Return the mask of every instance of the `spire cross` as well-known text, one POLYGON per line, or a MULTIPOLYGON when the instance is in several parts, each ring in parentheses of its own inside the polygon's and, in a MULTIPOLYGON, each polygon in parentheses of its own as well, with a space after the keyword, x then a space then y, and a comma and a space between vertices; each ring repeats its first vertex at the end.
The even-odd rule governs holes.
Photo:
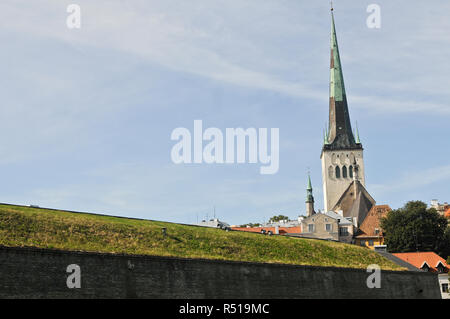
POLYGON ((333 7, 333 3, 331 0, 330 3, 331 11, 335 10, 334 9, 333 7))

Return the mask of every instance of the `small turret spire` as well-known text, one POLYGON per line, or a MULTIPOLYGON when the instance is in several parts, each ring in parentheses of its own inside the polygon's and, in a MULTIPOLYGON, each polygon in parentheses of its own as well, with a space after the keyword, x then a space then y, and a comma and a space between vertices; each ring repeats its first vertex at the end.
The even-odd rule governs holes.
POLYGON ((309 172, 308 174, 308 182, 307 189, 308 191, 312 191, 312 186, 309 172))
POLYGON ((356 121, 356 137, 355 141, 357 144, 361 144, 359 134, 358 125, 356 121))
POLYGON ((308 217, 314 214, 315 214, 314 207, 314 201, 312 185, 309 171, 308 174, 307 190, 307 194, 305 204, 306 202, 306 213, 308 217))
POLYGON ((328 135, 326 127, 323 131, 323 135, 324 145, 330 144, 328 142, 328 135))

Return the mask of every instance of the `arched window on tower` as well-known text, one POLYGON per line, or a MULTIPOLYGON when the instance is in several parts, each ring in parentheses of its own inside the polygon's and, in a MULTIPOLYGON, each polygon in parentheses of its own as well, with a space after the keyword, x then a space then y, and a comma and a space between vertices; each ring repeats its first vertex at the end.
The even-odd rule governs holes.
POLYGON ((334 171, 333 166, 329 166, 328 173, 330 178, 333 178, 334 176, 333 172, 334 174, 334 171))
POLYGON ((340 171, 340 167, 338 166, 336 166, 335 171, 336 178, 340 178, 340 174, 341 176, 340 171))
POLYGON ((353 178, 353 167, 351 164, 349 167, 349 177, 352 178, 353 178))
POLYGON ((355 157, 353 153, 351 153, 349 159, 351 164, 352 163, 355 161, 355 157))
POLYGON ((342 169, 342 176, 343 178, 347 178, 347 167, 344 165, 342 169))

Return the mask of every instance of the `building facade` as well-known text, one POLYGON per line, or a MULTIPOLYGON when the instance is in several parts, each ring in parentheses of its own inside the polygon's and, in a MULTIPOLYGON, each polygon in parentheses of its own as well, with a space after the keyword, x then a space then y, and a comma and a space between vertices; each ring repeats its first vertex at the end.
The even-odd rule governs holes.
POLYGON ((352 243, 355 228, 354 225, 350 219, 336 213, 330 211, 325 213, 316 213, 301 220, 301 237, 319 239, 339 241, 348 243, 352 243))
POLYGON ((431 203, 430 207, 436 209, 436 210, 440 215, 444 215, 445 216, 446 211, 450 211, 450 204, 446 203, 448 202, 440 203, 439 203, 437 199, 433 199, 432 201, 431 199, 431 203))
POLYGON ((358 230, 355 237, 355 244, 361 246, 369 248, 373 250, 382 248, 386 248, 384 241, 384 234, 380 224, 380 219, 386 217, 388 213, 392 209, 387 205, 377 205, 372 207, 361 225, 358 230))

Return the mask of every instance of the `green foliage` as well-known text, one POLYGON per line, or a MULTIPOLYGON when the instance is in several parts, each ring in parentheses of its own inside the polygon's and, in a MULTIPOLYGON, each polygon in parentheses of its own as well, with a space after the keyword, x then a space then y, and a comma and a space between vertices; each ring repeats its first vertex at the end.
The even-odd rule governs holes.
POLYGON ((438 214, 434 208, 427 209, 427 205, 420 201, 410 201, 402 208, 390 211, 387 216, 381 220, 381 226, 385 233, 385 241, 390 252, 433 251, 440 255, 445 257, 450 255, 450 233, 447 227, 447 220, 438 214))
POLYGON ((282 215, 277 215, 279 216, 274 216, 269 219, 269 222, 278 222, 282 220, 289 220, 289 217, 282 215))
POLYGON ((183 225, 172 223, 112 217, 89 214, 81 214, 24 207, 0 205, 0 245, 9 246, 28 246, 69 250, 150 255, 257 262, 280 263, 303 265, 330 266, 365 269, 369 264, 378 264, 382 269, 401 270, 404 269, 386 259, 379 254, 358 246, 326 241, 294 238, 282 236, 266 236, 259 234, 235 231, 228 231, 212 228, 183 225), (161 231, 166 227, 166 235, 161 231))

